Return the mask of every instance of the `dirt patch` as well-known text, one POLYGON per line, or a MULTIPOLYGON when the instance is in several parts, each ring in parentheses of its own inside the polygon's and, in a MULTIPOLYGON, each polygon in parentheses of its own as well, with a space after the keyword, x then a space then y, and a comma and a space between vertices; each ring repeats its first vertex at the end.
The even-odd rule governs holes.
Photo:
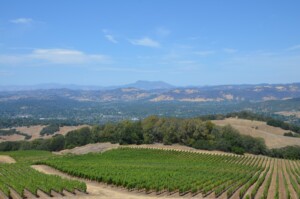
POLYGON ((98 143, 94 144, 88 144, 83 146, 72 148, 74 149, 67 149, 57 152, 53 152, 56 154, 70 154, 68 153, 77 154, 85 154, 90 153, 103 152, 111 149, 118 148, 119 146, 119 144, 103 143, 98 143))
MULTIPOLYGON (((88 195, 85 195, 81 196, 81 195, 69 197, 63 197, 63 198, 94 199, 94 198, 109 199, 113 198, 114 199, 120 198, 125 199, 147 199, 166 198, 166 195, 154 195, 142 193, 135 192, 131 192, 123 188, 119 188, 92 181, 82 179, 70 176, 59 171, 48 166, 42 165, 34 165, 31 167, 43 173, 47 174, 58 175, 64 178, 70 179, 74 179, 79 180, 86 183, 88 195)), ((173 196, 167 196, 167 198, 181 199, 184 197, 180 197, 176 195, 171 195, 173 196)), ((202 198, 200 197, 196 196, 198 197, 196 198, 202 198)))
POLYGON ((157 144, 151 144, 133 145, 125 145, 121 147, 139 148, 159 149, 168 150, 184 151, 189 152, 203 153, 216 154, 224 154, 233 155, 230 153, 219 151, 210 151, 197 149, 190 147, 182 145, 177 144, 169 145, 164 145, 160 143, 155 143, 157 144))
MULTIPOLYGON (((89 144, 71 149, 66 149, 58 152, 54 152, 52 153, 60 155, 65 154, 84 154, 91 153, 104 152, 108 150, 115 149, 120 147, 139 148, 157 149, 168 150, 184 151, 189 152, 201 153, 212 154, 217 154, 232 155, 234 154, 220 151, 213 151, 201 150, 177 144, 169 145, 164 145, 160 143, 152 144, 132 145, 125 145, 113 144, 106 142, 108 143, 101 143, 89 144)), ((248 155, 250 154, 245 154, 248 155)))
POLYGON ((40 135, 40 131, 46 126, 40 125, 36 125, 34 126, 28 126, 30 127, 24 126, 20 127, 16 127, 17 132, 18 131, 29 135, 32 136, 30 140, 33 140, 41 137, 40 135))
POLYGON ((12 157, 5 155, 0 155, 0 163, 16 163, 16 162, 12 157))
POLYGON ((276 127, 273 127, 268 125, 264 122, 248 120, 243 119, 231 118, 227 118, 223 120, 213 120, 212 122, 218 125, 222 126, 230 124, 233 127, 238 130, 241 134, 248 135, 255 137, 259 137, 264 139, 267 147, 270 148, 279 148, 287 146, 296 145, 300 146, 300 139, 291 137, 283 136, 284 133, 289 131, 276 127))
POLYGON ((24 140, 25 138, 25 136, 17 134, 12 134, 14 135, 2 136, 0 138, 0 142, 11 141, 15 141, 24 140))

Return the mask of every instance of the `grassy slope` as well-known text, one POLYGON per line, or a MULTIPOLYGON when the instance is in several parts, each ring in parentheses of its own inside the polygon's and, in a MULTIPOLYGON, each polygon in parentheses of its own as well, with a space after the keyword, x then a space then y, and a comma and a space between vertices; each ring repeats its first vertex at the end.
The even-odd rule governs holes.
POLYGON ((281 128, 269 126, 264 122, 248 120, 243 119, 231 118, 226 118, 228 119, 220 120, 213 120, 212 122, 216 124, 221 126, 229 124, 233 127, 237 129, 241 134, 248 135, 255 137, 260 137, 264 139, 267 147, 270 148, 279 148, 287 146, 295 145, 299 145, 300 147, 300 139, 291 137, 283 136, 284 133, 289 131, 281 129, 281 128))

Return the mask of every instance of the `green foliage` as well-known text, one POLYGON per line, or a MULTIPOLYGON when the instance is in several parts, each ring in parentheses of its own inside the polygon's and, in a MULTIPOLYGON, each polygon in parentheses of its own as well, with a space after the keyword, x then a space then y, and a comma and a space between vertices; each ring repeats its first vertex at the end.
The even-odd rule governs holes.
POLYGON ((18 162, 11 164, 0 164, 0 171, 1 175, 0 182, 0 189, 6 196, 10 196, 10 192, 9 188, 13 189, 21 195, 21 197, 24 197, 24 189, 29 190, 32 194, 37 195, 37 190, 39 189, 50 195, 51 190, 54 190, 60 193, 65 189, 72 192, 76 189, 86 192, 86 184, 75 180, 70 180, 64 179, 58 176, 52 175, 47 175, 37 171, 31 168, 31 164, 33 164, 37 161, 44 160, 55 156, 51 153, 46 151, 27 151, 1 152, 0 155, 8 155, 14 158, 18 162))
POLYGON ((284 133, 284 136, 293 137, 300 137, 300 134, 295 134, 291 132, 288 132, 284 133))
POLYGON ((2 152, 0 154, 3 155, 8 155, 12 157, 19 163, 23 163, 32 164, 36 161, 46 159, 54 156, 55 155, 48 151, 44 151, 38 150, 40 151, 34 150, 20 150, 22 151, 18 151, 2 152))
POLYGON ((271 149, 268 154, 273 157, 288 159, 300 159, 300 146, 289 146, 285 147, 276 149, 271 149))
POLYGON ((59 127, 61 127, 57 124, 51 124, 45 127, 40 131, 40 135, 50 135, 54 134, 54 133, 59 131, 59 127))
POLYGON ((0 143, 0 150, 4 151, 17 150, 21 149, 25 150, 32 149, 56 151, 66 148, 71 148, 84 145, 89 143, 106 142, 119 143, 123 145, 130 144, 149 144, 157 142, 166 144, 167 145, 177 143, 193 147, 198 149, 217 150, 236 153, 237 154, 243 154, 246 152, 256 154, 266 154, 266 147, 264 141, 261 139, 239 134, 239 132, 230 126, 219 127, 210 122, 195 118, 188 119, 170 118, 160 118, 155 116, 151 116, 143 120, 135 122, 127 120, 117 123, 110 123, 98 126, 94 126, 91 128, 87 127, 69 132, 64 137, 60 136, 56 136, 50 139, 44 140, 39 139, 31 142, 16 142, 10 143, 6 142, 0 143))
POLYGON ((29 190, 32 194, 37 195, 37 190, 40 189, 49 195, 50 195, 52 189, 62 194, 63 189, 67 189, 68 191, 73 192, 75 188, 82 191, 86 191, 86 185, 80 182, 72 180, 65 180, 58 176, 50 175, 43 174, 33 169, 26 165, 17 163, 15 164, 0 164, 1 177, 0 182, 0 189, 9 197, 9 191, 8 187, 12 188, 16 191, 24 198, 24 189, 29 190))
MULTIPOLYGON (((268 178, 263 191, 263 194, 260 199, 267 199, 269 190, 271 183, 274 170, 274 164, 275 164, 274 162, 272 169, 272 170, 268 178)), ((275 163, 275 160, 274 161, 275 163)))
POLYGON ((73 148, 77 146, 81 146, 85 145, 89 143, 93 143, 91 130, 90 129, 89 127, 83 127, 83 128, 76 130, 68 132, 65 137, 65 148, 73 148))
POLYGON ((50 166, 72 175, 97 181, 124 187, 128 189, 139 189, 152 190, 158 192, 165 190, 172 191, 177 190, 181 193, 192 191, 195 193, 199 191, 205 194, 209 193, 217 188, 224 186, 224 189, 231 187, 231 184, 242 179, 242 184, 247 182, 250 177, 262 168, 262 164, 263 158, 254 158, 245 156, 203 154, 187 152, 183 152, 170 150, 170 151, 154 149, 134 149, 125 147, 123 148, 111 150, 104 153, 92 153, 84 155, 73 155, 51 158, 39 162, 39 164, 46 164, 50 166))

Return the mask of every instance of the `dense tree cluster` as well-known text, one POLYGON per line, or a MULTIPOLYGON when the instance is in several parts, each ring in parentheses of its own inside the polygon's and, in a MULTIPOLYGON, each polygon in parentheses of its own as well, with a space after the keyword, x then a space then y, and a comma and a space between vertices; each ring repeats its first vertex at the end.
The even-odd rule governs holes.
POLYGON ((275 149, 270 150, 269 153, 270 156, 279 158, 290 159, 300 159, 300 146, 286 146, 286 147, 275 149))
POLYGON ((54 134, 54 133, 59 131, 59 127, 61 127, 57 124, 51 124, 45 127, 40 131, 40 135, 50 135, 54 134))
POLYGON ((194 118, 185 119, 173 118, 163 118, 155 116, 151 116, 139 121, 132 121, 126 120, 116 123, 109 123, 102 125, 96 125, 92 127, 86 127, 69 132, 65 136, 61 135, 56 135, 50 139, 39 139, 31 141, 4 142, 0 143, 0 151, 23 150, 35 149, 40 150, 57 151, 78 146, 82 146, 90 143, 105 142, 119 143, 124 145, 127 144, 141 144, 162 143, 166 145, 170 145, 176 143, 199 149, 213 150, 217 150, 241 154, 245 153, 260 154, 283 158, 300 159, 300 147, 287 147, 279 149, 274 149, 270 150, 266 148, 264 140, 260 138, 254 138, 250 136, 242 135, 236 130, 229 125, 221 127, 214 124, 208 119, 223 119, 227 117, 236 117, 248 119, 259 119, 263 122, 266 118, 247 112, 240 112, 226 115, 216 115, 194 118))
POLYGON ((163 143, 167 145, 177 143, 193 147, 198 149, 219 150, 241 154, 245 152, 256 154, 266 154, 266 147, 263 140, 258 138, 242 135, 230 126, 220 127, 213 124, 212 122, 194 118, 190 119, 166 118, 160 118, 155 116, 151 116, 143 120, 135 122, 126 120, 118 123, 110 123, 103 125, 98 125, 91 128, 87 127, 72 131, 66 134, 66 136, 59 135, 47 140, 38 139, 31 142, 27 142, 23 141, 19 142, 5 142, 0 144, 0 150, 9 151, 7 150, 30 149, 36 149, 56 151, 66 148, 71 148, 84 145, 89 143, 104 142, 110 142, 124 144, 140 144, 163 143))

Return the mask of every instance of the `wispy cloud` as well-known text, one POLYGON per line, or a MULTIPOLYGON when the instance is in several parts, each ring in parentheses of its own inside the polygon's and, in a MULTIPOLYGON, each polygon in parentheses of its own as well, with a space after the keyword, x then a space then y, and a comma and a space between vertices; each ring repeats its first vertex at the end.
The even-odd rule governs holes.
POLYGON ((148 37, 144 37, 140 39, 128 40, 132 43, 130 44, 143 46, 156 48, 160 47, 160 43, 148 37))
POLYGON ((296 45, 292 46, 286 49, 288 51, 300 50, 300 45, 296 45))
POLYGON ((225 48, 222 50, 226 53, 234 53, 238 52, 238 50, 233 48, 225 48))
POLYGON ((215 51, 209 50, 207 51, 197 51, 193 53, 200 56, 207 56, 215 54, 215 51))
POLYGON ((29 24, 33 23, 33 19, 29 18, 16 18, 18 19, 14 19, 10 21, 11 23, 18 24, 29 24))
POLYGON ((158 36, 165 37, 171 34, 171 31, 169 29, 162 27, 160 27, 155 30, 157 31, 155 31, 158 36))
POLYGON ((121 72, 125 72, 142 73, 158 73, 161 71, 159 70, 152 70, 142 69, 126 67, 98 67, 100 68, 95 68, 92 70, 97 71, 106 71, 121 72))
POLYGON ((105 63, 109 61, 110 59, 108 56, 100 54, 87 54, 81 51, 76 50, 53 48, 55 49, 35 49, 29 53, 27 54, 17 54, 9 55, 5 54, 0 55, 0 63, 5 64, 15 64, 13 65, 22 64, 28 64, 32 63, 43 64, 69 64, 76 65, 94 63, 105 63))
POLYGON ((106 34, 105 37, 107 40, 111 42, 116 44, 117 43, 119 42, 113 37, 115 36, 108 34, 106 34))

